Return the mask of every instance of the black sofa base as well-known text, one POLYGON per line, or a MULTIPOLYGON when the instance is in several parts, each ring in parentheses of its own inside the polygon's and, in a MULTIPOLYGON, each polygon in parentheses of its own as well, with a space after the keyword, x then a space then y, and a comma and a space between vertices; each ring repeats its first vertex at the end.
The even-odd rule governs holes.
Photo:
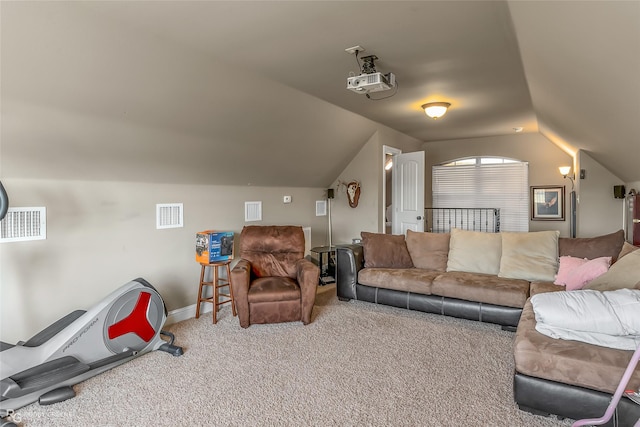
POLYGON ((469 301, 433 295, 427 295, 396 290, 373 287, 355 283, 355 298, 351 298, 338 294, 339 299, 344 301, 351 299, 419 311, 484 322, 497 324, 507 327, 517 327, 523 309, 469 301))
MULTIPOLYGON (((514 380, 514 398, 520 409, 539 415, 546 415, 553 414, 561 418, 579 419, 592 418, 599 418, 604 415, 612 398, 611 394, 601 392, 571 385, 528 376, 515 371, 514 380)), ((640 418, 640 406, 624 396, 619 403, 615 415, 605 426, 632 427, 640 418)))

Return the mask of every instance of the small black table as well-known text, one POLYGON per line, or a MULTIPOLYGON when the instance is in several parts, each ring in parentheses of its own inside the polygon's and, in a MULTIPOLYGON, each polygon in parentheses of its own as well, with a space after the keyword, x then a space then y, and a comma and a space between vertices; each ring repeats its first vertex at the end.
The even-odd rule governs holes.
POLYGON ((320 273, 319 285, 325 285, 329 283, 334 283, 335 279, 327 273, 328 268, 331 261, 331 257, 335 252, 335 246, 319 246, 311 249, 311 252, 318 254, 318 262, 320 273), (325 253, 327 256, 327 265, 323 268, 324 261, 323 261, 325 253))

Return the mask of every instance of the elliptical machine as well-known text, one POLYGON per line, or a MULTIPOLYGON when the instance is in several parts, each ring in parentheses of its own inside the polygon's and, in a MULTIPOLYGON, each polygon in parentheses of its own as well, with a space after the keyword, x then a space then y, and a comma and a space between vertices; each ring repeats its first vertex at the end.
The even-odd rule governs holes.
MULTIPOLYGON (((183 355, 183 349, 173 344, 175 338, 173 334, 161 330, 167 318, 166 306, 160 295, 152 285, 142 278, 137 278, 113 292, 89 310, 76 310, 55 322, 25 342, 20 342, 14 345, 0 341, 0 427, 16 426, 15 410, 37 401, 42 405, 56 403, 76 396, 72 386, 150 351, 159 350, 178 356, 183 355)), ((8 197, 0 181, 0 220, 5 217, 8 207, 8 197)))

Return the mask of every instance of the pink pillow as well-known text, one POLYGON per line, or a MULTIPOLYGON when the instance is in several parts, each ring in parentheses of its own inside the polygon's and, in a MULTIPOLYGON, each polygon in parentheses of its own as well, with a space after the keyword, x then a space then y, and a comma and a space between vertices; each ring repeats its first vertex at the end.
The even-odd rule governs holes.
POLYGON ((579 267, 571 273, 571 277, 566 286, 566 290, 576 290, 581 289, 590 282, 608 271, 611 264, 612 257, 599 257, 589 261, 579 267))
POLYGON ((554 284, 559 285, 565 286, 570 277, 572 272, 579 267, 588 262, 587 258, 579 258, 571 256, 561 256, 559 259, 559 267, 558 272, 555 279, 554 284))

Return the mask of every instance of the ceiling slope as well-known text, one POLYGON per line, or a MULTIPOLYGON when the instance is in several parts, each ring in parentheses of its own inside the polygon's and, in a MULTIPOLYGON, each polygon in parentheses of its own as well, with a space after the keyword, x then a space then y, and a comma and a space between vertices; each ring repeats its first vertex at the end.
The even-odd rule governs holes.
POLYGON ((638 155, 640 84, 640 25, 639 2, 417 1, 336 2, 332 1, 241 1, 123 2, 100 1, 92 2, 1 2, 2 173, 9 176, 231 184, 327 186, 375 132, 385 126, 423 142, 512 134, 514 127, 523 127, 525 132, 543 132, 549 139, 571 151, 581 147, 626 182, 639 180, 638 155), (346 90, 346 77, 359 71, 355 56, 343 50, 358 43, 377 56, 377 70, 397 74, 398 92, 372 94, 372 98, 394 96, 375 101, 346 90), (427 119, 419 105, 435 100, 451 102, 451 111, 439 121, 427 119), (605 101, 615 108, 604 111, 597 102, 605 101))
POLYGON ((554 142, 574 152, 578 149, 584 149, 596 160, 625 182, 640 181, 640 1, 570 1, 542 2, 513 1, 509 3, 534 108, 541 132, 554 142))

